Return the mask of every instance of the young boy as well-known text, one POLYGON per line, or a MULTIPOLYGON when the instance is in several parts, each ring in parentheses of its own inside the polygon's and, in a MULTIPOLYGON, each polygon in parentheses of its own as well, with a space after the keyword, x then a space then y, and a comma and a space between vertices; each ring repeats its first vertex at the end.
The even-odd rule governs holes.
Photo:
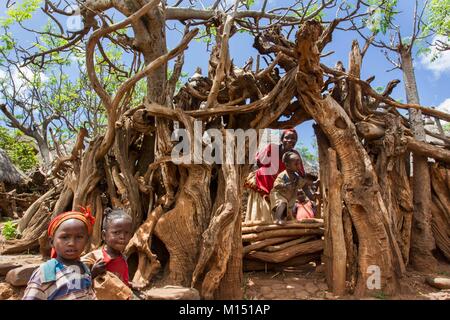
POLYGON ((307 180, 297 172, 301 162, 300 156, 296 152, 291 151, 284 153, 282 160, 286 167, 286 170, 282 171, 277 177, 270 195, 271 209, 275 219, 275 223, 280 225, 284 224, 287 218, 290 214, 296 199, 297 191, 299 188, 303 188, 306 184, 307 180))
POLYGON ((48 234, 52 248, 51 259, 46 262, 34 271, 29 281, 22 300, 87 300, 96 299, 92 287, 92 283, 90 271, 79 259, 88 241, 88 238, 92 231, 95 220, 88 209, 82 209, 83 213, 75 211, 67 212, 59 215, 52 219, 48 228, 48 234))

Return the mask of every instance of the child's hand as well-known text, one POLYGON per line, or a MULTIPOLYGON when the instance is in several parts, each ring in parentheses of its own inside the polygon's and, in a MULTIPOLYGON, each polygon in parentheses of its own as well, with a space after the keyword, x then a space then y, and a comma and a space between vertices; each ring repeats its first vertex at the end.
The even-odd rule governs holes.
POLYGON ((93 265, 91 273, 93 279, 102 274, 106 273, 106 264, 102 258, 101 260, 99 260, 93 265))

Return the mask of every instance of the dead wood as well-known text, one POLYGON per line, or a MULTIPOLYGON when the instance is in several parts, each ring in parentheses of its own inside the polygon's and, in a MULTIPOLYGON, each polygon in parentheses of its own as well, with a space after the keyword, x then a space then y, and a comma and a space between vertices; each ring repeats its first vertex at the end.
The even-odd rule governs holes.
POLYGON ((272 238, 266 239, 259 241, 254 242, 249 245, 243 247, 243 255, 247 254, 249 252, 254 250, 258 250, 269 246, 273 244, 281 243, 297 238, 295 237, 280 237, 278 238, 272 238))
MULTIPOLYGON (((295 245, 299 244, 304 243, 317 238, 316 236, 307 236, 301 238, 285 242, 278 245, 270 245, 266 247, 261 248, 260 251, 274 252, 279 251, 292 246, 295 245)), ((255 250, 257 249, 252 249, 255 250)))
MULTIPOLYGON (((298 225, 304 223, 311 223, 318 224, 318 226, 324 225, 323 224, 323 219, 315 218, 312 218, 308 219, 303 219, 301 222, 292 220, 293 221, 287 221, 285 225, 282 227, 289 228, 290 228, 290 225, 298 225)), ((242 228, 252 227, 257 226, 271 226, 275 224, 265 221, 249 221, 247 222, 242 222, 242 228)), ((274 225, 276 226, 278 226, 279 225, 274 225)))
POLYGON ((247 254, 245 258, 261 260, 268 262, 277 263, 284 262, 294 257, 307 254, 319 252, 323 250, 323 240, 317 240, 292 246, 279 251, 274 252, 270 252, 253 251, 247 254))
POLYGON ((269 238, 282 237, 293 236, 316 235, 322 235, 324 232, 322 228, 312 229, 295 228, 293 229, 289 229, 273 230, 265 231, 258 233, 252 233, 243 235, 242 238, 243 241, 257 241, 269 238))
POLYGON ((302 222, 289 223, 282 226, 274 224, 268 225, 261 225, 253 226, 247 227, 249 226, 242 227, 242 234, 255 233, 261 232, 264 231, 275 230, 292 229, 299 228, 308 229, 321 228, 323 227, 323 223, 307 223, 302 221, 302 222))
POLYGON ((254 271, 269 271, 267 270, 282 271, 288 267, 296 267, 306 265, 312 262, 316 262, 320 261, 321 257, 321 253, 310 253, 312 254, 307 254, 294 257, 286 261, 279 263, 271 263, 258 260, 249 259, 243 258, 243 268, 245 272, 254 271))

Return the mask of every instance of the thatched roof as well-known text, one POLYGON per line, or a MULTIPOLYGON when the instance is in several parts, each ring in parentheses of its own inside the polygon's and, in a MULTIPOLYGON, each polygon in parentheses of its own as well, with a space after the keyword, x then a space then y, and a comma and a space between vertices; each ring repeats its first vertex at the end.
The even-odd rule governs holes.
POLYGON ((14 165, 4 150, 0 149, 0 182, 3 182, 11 184, 17 184, 21 182, 22 180, 22 176, 19 171, 14 165))

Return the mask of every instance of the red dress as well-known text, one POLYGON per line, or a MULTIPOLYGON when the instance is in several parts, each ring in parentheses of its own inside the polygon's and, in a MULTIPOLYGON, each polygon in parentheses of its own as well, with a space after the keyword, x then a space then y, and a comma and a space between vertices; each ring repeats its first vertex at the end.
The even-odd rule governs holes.
POLYGON ((113 259, 112 259, 106 251, 104 247, 102 248, 103 258, 106 265, 106 270, 111 272, 113 273, 120 278, 123 282, 129 286, 129 282, 128 265, 126 261, 122 255, 113 259))

